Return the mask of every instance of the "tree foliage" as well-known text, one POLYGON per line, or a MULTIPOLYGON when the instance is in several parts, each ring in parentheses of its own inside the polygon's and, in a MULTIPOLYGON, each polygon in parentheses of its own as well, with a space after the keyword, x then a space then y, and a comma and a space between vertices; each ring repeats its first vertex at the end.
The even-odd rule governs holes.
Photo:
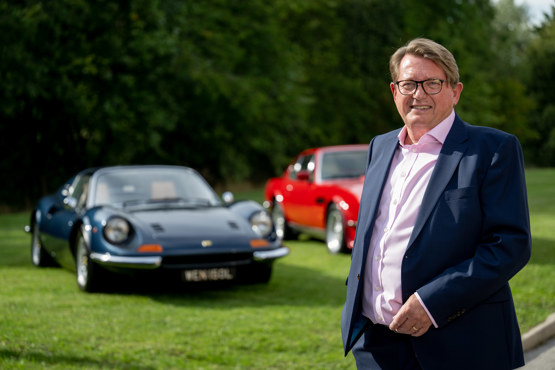
POLYGON ((551 15, 546 15, 542 23, 537 30, 536 36, 529 45, 528 50, 529 82, 528 80, 529 90, 534 100, 537 105, 537 109, 534 114, 530 116, 529 124, 536 129, 538 135, 534 140, 530 140, 526 152, 535 164, 546 166, 551 166, 555 165, 555 90, 550 87, 555 83, 555 6, 552 6, 551 15))
MULTIPOLYGON (((280 172, 296 152, 310 146, 368 142, 373 136, 402 125, 391 98, 388 59, 393 51, 413 37, 430 37, 452 50, 459 64, 464 90, 457 112, 470 123, 497 127, 518 135, 521 141, 550 149, 555 145, 553 93, 545 88, 553 78, 553 19, 548 17, 537 32, 529 28, 525 13, 511 0, 488 1, 458 0, 423 0, 416 3, 409 0, 272 0, 212 0, 208 1, 178 0, 61 0, 54 2, 0 0, 0 74, 2 85, 0 140, 4 151, 0 172, 11 182, 0 189, 0 205, 29 206, 40 195, 50 191, 77 170, 91 166, 138 163, 163 163, 187 165, 198 169, 211 183, 260 182, 280 172)), ((530 156, 537 164, 552 165, 555 160, 531 151, 530 156)))

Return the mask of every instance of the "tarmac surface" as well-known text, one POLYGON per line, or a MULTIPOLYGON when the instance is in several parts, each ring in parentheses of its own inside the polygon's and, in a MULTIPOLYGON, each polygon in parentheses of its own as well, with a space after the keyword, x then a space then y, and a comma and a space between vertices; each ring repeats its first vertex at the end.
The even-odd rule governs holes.
POLYGON ((555 370, 555 338, 552 338, 547 342, 525 353, 525 359, 526 365, 519 369, 528 370, 555 370))
POLYGON ((524 370, 555 370, 555 313, 549 316, 544 322, 524 334, 522 339, 525 352, 525 366, 520 368, 524 370))

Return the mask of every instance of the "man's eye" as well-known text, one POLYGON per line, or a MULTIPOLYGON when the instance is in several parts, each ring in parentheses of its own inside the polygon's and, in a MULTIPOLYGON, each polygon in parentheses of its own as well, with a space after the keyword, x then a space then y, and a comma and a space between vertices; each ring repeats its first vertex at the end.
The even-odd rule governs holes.
POLYGON ((400 86, 404 89, 405 89, 409 90, 414 88, 416 84, 411 82, 403 82, 405 83, 401 83, 400 86))

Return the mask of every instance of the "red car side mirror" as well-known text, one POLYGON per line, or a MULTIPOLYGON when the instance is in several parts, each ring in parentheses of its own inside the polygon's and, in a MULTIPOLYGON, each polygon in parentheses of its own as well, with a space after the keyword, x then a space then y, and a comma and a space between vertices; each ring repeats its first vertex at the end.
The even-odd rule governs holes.
POLYGON ((297 179, 301 181, 308 181, 310 177, 310 171, 306 170, 302 170, 297 173, 297 179))

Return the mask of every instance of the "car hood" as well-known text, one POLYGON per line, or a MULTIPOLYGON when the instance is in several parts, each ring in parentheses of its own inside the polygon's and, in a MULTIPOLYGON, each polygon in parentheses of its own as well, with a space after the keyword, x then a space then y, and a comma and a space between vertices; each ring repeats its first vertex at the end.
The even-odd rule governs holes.
POLYGON ((209 208, 133 211, 132 216, 133 222, 142 229, 144 242, 153 242, 162 243, 166 246, 172 245, 181 246, 187 244, 200 246, 203 241, 210 241, 211 245, 249 245, 249 241, 257 237, 247 221, 224 207, 207 207, 209 208))

